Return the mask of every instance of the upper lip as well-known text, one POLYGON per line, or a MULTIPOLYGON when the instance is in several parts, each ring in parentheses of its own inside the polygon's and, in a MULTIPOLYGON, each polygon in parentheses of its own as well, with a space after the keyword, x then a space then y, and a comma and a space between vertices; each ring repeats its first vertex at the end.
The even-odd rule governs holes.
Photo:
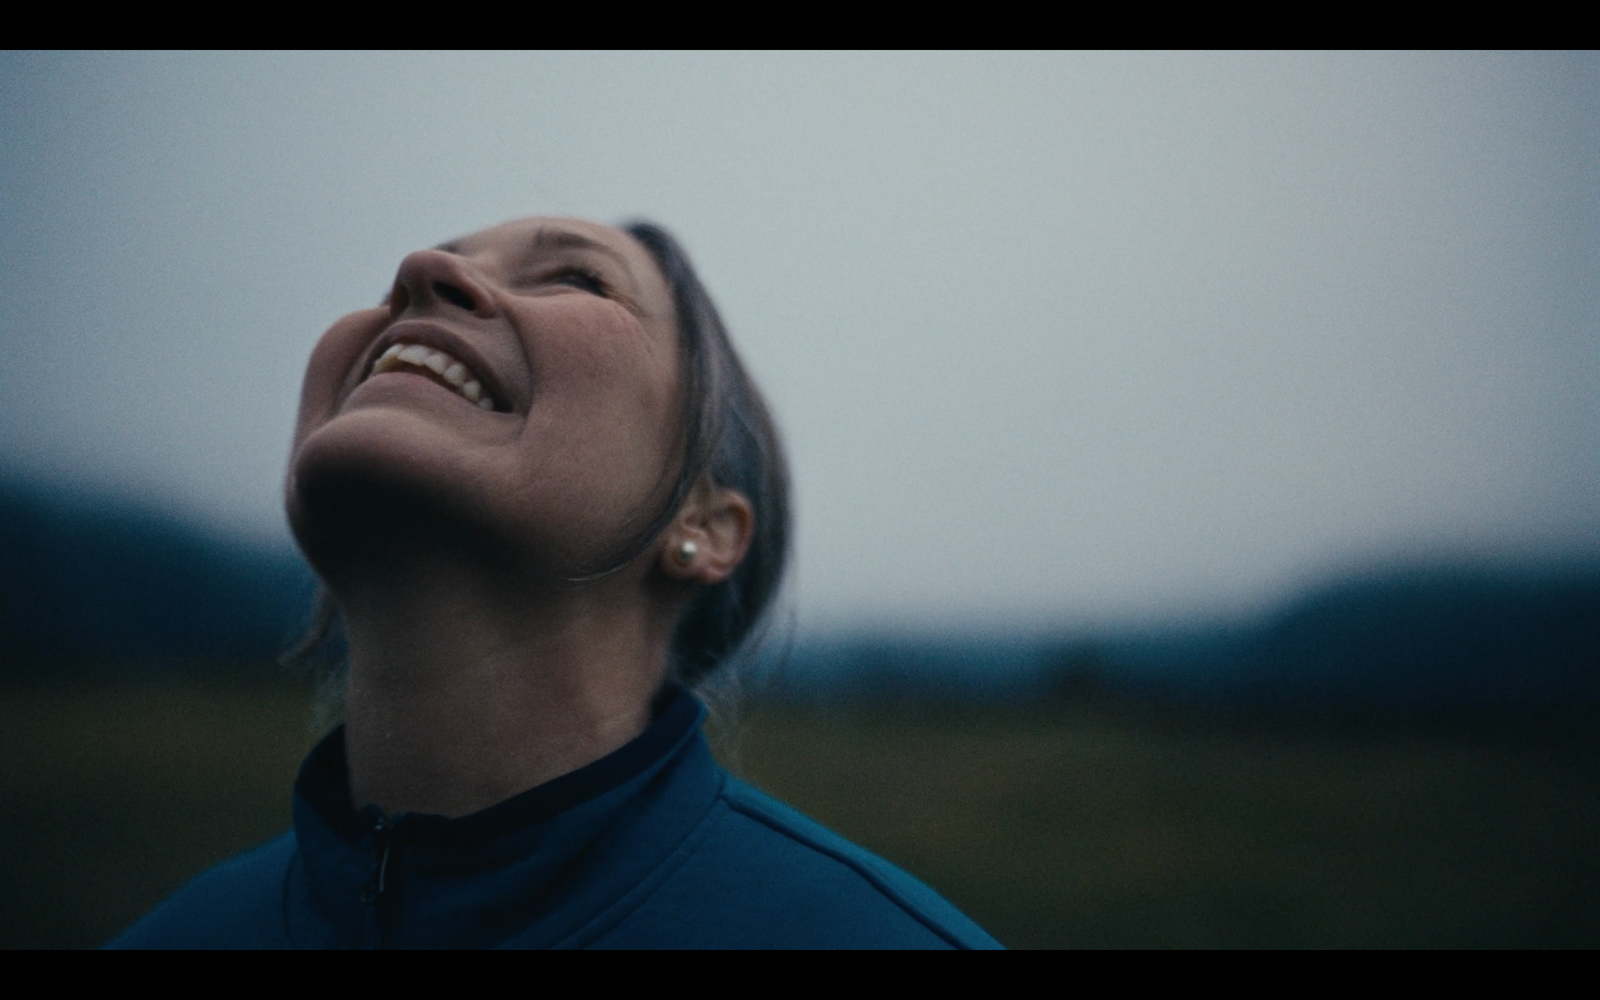
POLYGON ((498 373, 490 366, 479 351, 461 337, 439 324, 424 320, 402 320, 393 324, 375 339, 362 363, 360 382, 369 378, 378 357, 392 345, 398 342, 421 345, 448 353, 468 367, 489 395, 503 408, 512 409, 512 397, 500 380, 498 373))

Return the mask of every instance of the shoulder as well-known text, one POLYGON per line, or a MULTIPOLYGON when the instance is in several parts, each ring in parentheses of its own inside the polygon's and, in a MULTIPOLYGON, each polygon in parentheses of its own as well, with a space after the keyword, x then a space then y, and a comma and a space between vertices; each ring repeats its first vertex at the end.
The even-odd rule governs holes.
POLYGON ((743 782, 728 777, 718 804, 683 863, 640 907, 596 945, 628 947, 867 948, 997 948, 997 942, 938 894, 910 875, 743 782))
POLYGON ((105 946, 109 949, 265 949, 286 947, 283 913, 285 879, 297 850, 294 833, 287 833, 271 842, 224 862, 201 874, 105 946))

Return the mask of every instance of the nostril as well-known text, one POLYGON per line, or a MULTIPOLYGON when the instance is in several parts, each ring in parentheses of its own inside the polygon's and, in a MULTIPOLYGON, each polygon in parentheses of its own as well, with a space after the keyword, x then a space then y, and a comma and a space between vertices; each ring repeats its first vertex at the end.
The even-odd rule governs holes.
POLYGON ((475 311, 476 303, 468 294, 459 288, 441 281, 435 281, 432 286, 435 293, 442 299, 458 307, 468 311, 475 311))

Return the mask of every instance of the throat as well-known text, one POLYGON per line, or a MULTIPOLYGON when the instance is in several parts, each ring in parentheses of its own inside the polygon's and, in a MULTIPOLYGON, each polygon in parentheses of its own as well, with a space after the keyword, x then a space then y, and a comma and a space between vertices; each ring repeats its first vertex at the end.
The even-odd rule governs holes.
POLYGON ((375 804, 391 814, 409 811, 461 817, 601 759, 640 735, 649 724, 652 700, 665 684, 670 626, 658 628, 642 615, 618 613, 619 601, 579 602, 554 607, 534 599, 496 613, 469 588, 444 588, 456 593, 410 594, 378 611, 369 604, 349 614, 350 676, 345 708, 351 787, 356 806, 375 804))

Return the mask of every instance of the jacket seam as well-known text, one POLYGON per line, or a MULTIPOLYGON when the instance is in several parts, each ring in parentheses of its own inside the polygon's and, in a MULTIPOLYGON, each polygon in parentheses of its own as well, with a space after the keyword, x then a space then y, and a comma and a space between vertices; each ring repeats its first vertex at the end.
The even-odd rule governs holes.
POLYGON ((723 774, 704 814, 676 848, 646 878, 642 884, 563 939, 550 946, 552 950, 586 948, 607 933, 615 929, 646 904, 699 849, 714 824, 730 807, 725 794, 727 775, 723 774))
POLYGON ((730 809, 757 822, 779 834, 820 853, 846 866, 864 879, 903 911, 953 947, 960 950, 970 950, 970 946, 953 933, 922 912, 876 872, 864 863, 838 850, 783 825, 775 818, 766 815, 760 810, 729 800, 730 809))
POLYGON ((293 876, 295 865, 300 859, 300 849, 298 843, 298 836, 291 831, 295 846, 289 857, 282 880, 281 905, 282 933, 285 949, 295 950, 291 929, 290 904, 293 876))

